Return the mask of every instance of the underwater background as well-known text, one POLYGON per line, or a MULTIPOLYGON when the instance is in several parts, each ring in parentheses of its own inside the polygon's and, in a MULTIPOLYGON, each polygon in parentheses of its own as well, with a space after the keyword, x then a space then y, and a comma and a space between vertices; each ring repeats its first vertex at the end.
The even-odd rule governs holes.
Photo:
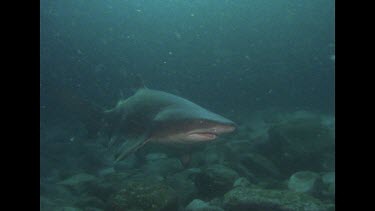
POLYGON ((158 210, 162 211, 245 210, 335 210, 335 1, 331 0, 230 0, 40 0, 40 7, 40 181, 40 210, 88 210, 158 210), (86 110, 83 104, 76 103, 81 100, 106 109, 114 107, 118 101, 134 94, 137 76, 141 77, 147 87, 181 96, 209 110, 233 120, 238 126, 237 130, 212 142, 198 146, 193 150, 191 163, 187 167, 182 164, 178 155, 173 150, 157 146, 145 146, 141 153, 143 160, 132 156, 114 165, 110 160, 111 154, 103 137, 90 137, 81 116, 86 110))

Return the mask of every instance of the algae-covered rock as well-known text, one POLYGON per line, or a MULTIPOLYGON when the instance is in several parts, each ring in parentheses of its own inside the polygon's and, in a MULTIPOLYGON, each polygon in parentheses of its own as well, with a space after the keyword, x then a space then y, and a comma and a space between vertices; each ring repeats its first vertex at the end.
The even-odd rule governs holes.
POLYGON ((172 211, 177 210, 177 199, 176 192, 170 187, 162 183, 149 182, 143 181, 129 181, 125 186, 125 187, 115 194, 110 197, 107 204, 108 209, 106 210, 119 211, 135 210, 144 211, 172 211))
POLYGON ((311 211, 323 211, 327 210, 327 206, 323 204, 320 200, 306 194, 298 193, 290 191, 285 191, 265 189, 258 189, 246 187, 237 187, 224 195, 224 206, 225 210, 232 211, 244 210, 259 211, 269 210, 278 211, 294 211, 298 210, 311 211))
POLYGON ((293 191, 301 193, 310 193, 312 194, 317 193, 321 190, 318 189, 322 187, 322 186, 319 174, 309 171, 301 171, 293 174, 290 178, 288 182, 288 188, 293 191))
POLYGON ((208 167, 205 169, 195 177, 195 183, 200 193, 203 197, 209 198, 222 195, 233 187, 234 182, 239 176, 237 172, 232 169, 227 167, 223 165, 216 164, 208 167))
POLYGON ((192 169, 187 169, 181 172, 171 175, 166 178, 165 182, 175 190, 176 190, 178 197, 180 205, 181 204, 185 205, 195 198, 196 198, 198 192, 196 187, 194 183, 194 179, 196 175, 200 173, 202 171, 198 168, 190 168, 192 169))

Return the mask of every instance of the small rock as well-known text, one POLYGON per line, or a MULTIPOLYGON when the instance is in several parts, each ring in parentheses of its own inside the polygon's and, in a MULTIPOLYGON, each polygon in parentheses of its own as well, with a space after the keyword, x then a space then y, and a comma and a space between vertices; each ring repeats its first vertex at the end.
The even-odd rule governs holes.
POLYGON ((326 189, 322 191, 322 195, 330 199, 334 199, 335 197, 335 172, 327 172, 329 173, 325 173, 322 177, 323 184, 327 187, 324 188, 326 189))
POLYGON ((239 178, 234 182, 233 187, 237 187, 240 186, 244 187, 249 186, 252 184, 246 179, 247 178, 241 177, 239 178))
POLYGON ((293 191, 303 193, 315 193, 318 191, 319 181, 319 174, 309 171, 301 171, 292 175, 289 180, 288 184, 288 188, 293 191))
POLYGON ((334 183, 335 183, 335 172, 329 172, 322 175, 322 181, 323 183, 328 185, 334 183))
POLYGON ((167 154, 163 153, 150 153, 146 155, 146 160, 150 162, 151 161, 153 161, 161 159, 166 159, 168 157, 167 154))
POLYGON ((114 173, 115 171, 113 167, 109 167, 111 168, 106 168, 99 171, 98 174, 98 175, 102 177, 103 176, 104 176, 114 173))
POLYGON ((199 199, 195 199, 187 205, 185 209, 185 211, 225 211, 222 208, 214 206, 210 206, 209 203, 203 201, 199 199))

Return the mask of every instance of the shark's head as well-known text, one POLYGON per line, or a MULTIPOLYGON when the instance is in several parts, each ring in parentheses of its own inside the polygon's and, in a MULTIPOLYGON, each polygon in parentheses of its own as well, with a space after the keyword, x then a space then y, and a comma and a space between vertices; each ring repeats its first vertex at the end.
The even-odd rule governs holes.
POLYGON ((236 126, 234 122, 218 122, 210 120, 202 119, 192 119, 188 120, 175 121, 166 123, 158 123, 158 127, 153 131, 153 139, 158 142, 165 143, 183 143, 190 144, 198 142, 210 141, 215 139, 222 134, 229 133, 235 130, 236 126))
POLYGON ((204 141, 208 141, 216 139, 218 136, 222 134, 231 132, 235 130, 235 124, 233 123, 226 123, 216 122, 208 120, 195 120, 189 123, 190 127, 186 128, 188 129, 176 135, 181 137, 179 138, 184 141, 191 142, 204 141))
POLYGON ((185 100, 174 105, 166 107, 156 115, 154 119, 157 126, 153 131, 155 135, 155 141, 167 143, 191 143, 214 140, 220 135, 234 131, 236 127, 235 123, 228 119, 222 116, 207 110, 195 104, 194 104, 185 100))
POLYGON ((154 135, 154 139, 159 142, 172 143, 194 143, 199 142, 210 141, 215 139, 222 134, 229 133, 235 130, 236 124, 230 120, 204 109, 187 110, 169 109, 165 112, 160 114, 156 117, 158 127, 153 130, 154 135))

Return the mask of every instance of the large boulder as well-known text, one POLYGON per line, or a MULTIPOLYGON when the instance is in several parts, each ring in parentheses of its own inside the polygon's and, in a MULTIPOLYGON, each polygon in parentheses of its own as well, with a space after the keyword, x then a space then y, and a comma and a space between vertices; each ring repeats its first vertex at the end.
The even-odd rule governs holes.
POLYGON ((223 165, 216 164, 208 167, 202 170, 202 172, 195 176, 195 183, 201 196, 206 199, 210 199, 217 196, 220 196, 232 188, 234 182, 239 176, 237 172, 230 168, 223 165))
POLYGON ((184 169, 180 161, 180 160, 173 158, 161 158, 157 159, 150 160, 143 166, 142 167, 143 172, 147 175, 159 175, 157 176, 165 177, 173 174, 183 170, 184 169))
POLYGON ((278 190, 264 189, 245 187, 238 187, 233 189, 224 195, 224 206, 225 210, 232 211, 244 210, 259 211, 269 210, 278 211, 293 211, 297 210, 312 211, 322 211, 329 210, 327 205, 325 205, 319 200, 313 197, 306 194, 289 191, 282 191, 278 190))
MULTIPOLYGON (((332 166, 332 164, 328 164, 325 158, 334 153, 334 128, 328 124, 326 119, 319 115, 303 112, 296 112, 295 114, 287 116, 286 115, 282 121, 276 123, 268 130, 269 138, 266 142, 257 148, 259 152, 272 161, 277 166, 278 166, 283 176, 288 177, 295 172, 307 169, 318 172, 326 170, 326 166, 332 166)), ((334 162, 334 160, 329 160, 329 162, 334 162)))
POLYGON ((198 191, 194 183, 194 179, 196 175, 200 173, 202 171, 198 168, 190 168, 178 173, 169 176, 165 179, 165 183, 172 187, 177 193, 179 201, 180 204, 185 205, 195 198, 197 197, 198 191))
POLYGON ((151 211, 172 211, 177 210, 177 196, 175 191, 170 187, 162 183, 144 181, 138 180, 140 181, 134 180, 135 181, 130 181, 119 191, 110 197, 107 203, 107 210, 118 211, 132 210, 151 211))

